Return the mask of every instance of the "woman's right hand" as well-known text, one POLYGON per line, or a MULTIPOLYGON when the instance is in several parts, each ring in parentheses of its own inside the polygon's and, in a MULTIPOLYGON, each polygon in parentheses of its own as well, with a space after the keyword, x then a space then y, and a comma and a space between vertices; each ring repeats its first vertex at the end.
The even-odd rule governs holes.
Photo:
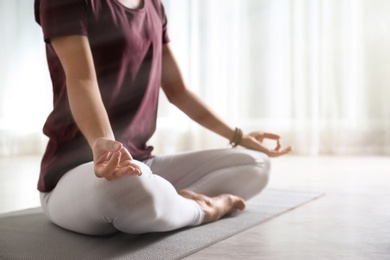
POLYGON ((98 138, 94 143, 92 148, 93 154, 95 175, 100 178, 105 178, 110 181, 116 179, 126 176, 134 175, 139 177, 142 173, 140 167, 134 163, 134 161, 132 157, 126 148, 119 142, 113 140, 102 138, 98 138))

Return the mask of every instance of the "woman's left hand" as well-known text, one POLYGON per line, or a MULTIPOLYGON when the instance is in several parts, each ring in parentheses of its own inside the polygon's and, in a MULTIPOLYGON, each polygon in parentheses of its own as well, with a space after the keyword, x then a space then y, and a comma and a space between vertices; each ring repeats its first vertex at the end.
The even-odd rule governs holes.
POLYGON ((286 154, 292 151, 292 147, 291 146, 285 147, 287 148, 282 148, 281 138, 279 135, 271 133, 255 131, 248 134, 244 135, 240 144, 242 146, 248 149, 256 150, 265 153, 270 157, 278 157, 286 154), (272 148, 266 147, 263 142, 267 139, 269 139, 275 141, 275 147, 272 148))

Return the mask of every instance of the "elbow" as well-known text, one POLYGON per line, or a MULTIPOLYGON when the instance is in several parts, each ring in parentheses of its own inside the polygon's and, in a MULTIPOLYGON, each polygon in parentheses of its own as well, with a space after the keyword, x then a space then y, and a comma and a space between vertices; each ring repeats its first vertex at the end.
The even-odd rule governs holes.
POLYGON ((163 88, 165 94, 168 100, 171 104, 176 105, 181 102, 180 101, 181 99, 182 101, 187 91, 188 90, 184 87, 175 87, 177 88, 173 88, 167 89, 168 88, 163 88))
POLYGON ((167 99, 171 104, 175 104, 177 98, 175 97, 176 95, 172 93, 166 93, 165 91, 165 94, 167 98, 167 99))

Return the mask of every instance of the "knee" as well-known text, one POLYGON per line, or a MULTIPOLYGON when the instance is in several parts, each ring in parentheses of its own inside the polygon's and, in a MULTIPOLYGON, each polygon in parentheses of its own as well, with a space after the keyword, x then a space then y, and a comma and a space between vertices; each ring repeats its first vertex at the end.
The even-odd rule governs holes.
POLYGON ((263 176, 262 177, 262 178, 266 178, 267 180, 268 181, 271 169, 271 162, 269 156, 263 153, 260 153, 260 151, 254 159, 255 163, 255 167, 257 167, 259 171, 259 175, 263 176))
POLYGON ((163 192, 176 192, 168 187, 162 186, 154 180, 154 177, 148 176, 129 176, 114 182, 108 182, 109 189, 105 191, 105 197, 104 202, 107 216, 116 229, 126 233, 130 233, 134 234, 157 231, 164 231, 169 224, 169 219, 165 218, 170 207, 169 201, 166 201, 166 194, 162 194, 158 192, 161 188, 163 192))
POLYGON ((251 151, 249 155, 252 163, 248 164, 250 169, 246 172, 248 179, 248 191, 251 190, 250 198, 260 193, 267 185, 269 181, 270 177, 271 164, 270 159, 266 154, 259 152, 255 152, 251 151))
POLYGON ((159 213, 156 208, 156 195, 148 189, 144 182, 140 180, 140 177, 136 176, 130 176, 118 181, 106 183, 108 188, 104 191, 104 199, 101 199, 101 205, 104 210, 104 214, 107 218, 114 226, 116 229, 126 233, 138 233, 145 232, 150 224, 157 220, 159 213))
POLYGON ((246 159, 247 165, 250 165, 254 170, 254 174, 259 177, 268 179, 269 177, 270 172, 271 168, 271 164, 269 156, 264 153, 256 151, 250 150, 244 150, 243 152, 247 158, 246 159))
POLYGON ((153 174, 148 166, 138 161, 133 161, 141 168, 142 176, 135 176, 131 175, 122 177, 114 180, 108 181, 104 178, 98 179, 97 184, 96 190, 100 192, 102 196, 107 197, 109 194, 108 198, 115 200, 119 197, 129 196, 132 197, 137 194, 143 194, 147 192, 147 187, 153 174))
POLYGON ((263 188, 268 184, 270 177, 271 165, 270 158, 266 155, 264 154, 263 162, 261 163, 259 163, 258 167, 261 168, 261 175, 260 173, 261 183, 264 185, 263 188))
POLYGON ((119 212, 120 209, 127 208, 132 204, 136 204, 138 199, 142 196, 142 197, 146 197, 148 193, 143 190, 142 182, 139 182, 138 176, 130 176, 119 179, 111 181, 103 180, 97 188, 98 192, 97 194, 97 198, 104 208, 110 210, 110 212, 119 212))
POLYGON ((229 151, 228 157, 224 158, 230 163, 230 167, 245 167, 245 173, 246 177, 242 178, 253 184, 259 185, 260 189, 263 189, 269 181, 271 166, 270 157, 264 153, 257 151, 246 149, 233 149, 229 151))

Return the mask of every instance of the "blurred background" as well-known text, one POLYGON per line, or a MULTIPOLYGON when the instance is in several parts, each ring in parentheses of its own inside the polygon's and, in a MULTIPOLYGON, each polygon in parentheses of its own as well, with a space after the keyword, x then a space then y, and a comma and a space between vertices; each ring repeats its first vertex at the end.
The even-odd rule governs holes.
MULTIPOLYGON (((323 192, 325 197, 249 231, 231 242, 226 241, 190 259, 211 259, 228 253, 228 259, 242 259, 244 251, 246 259, 258 259, 260 255, 270 259, 388 259, 390 235, 386 227, 390 219, 389 199, 390 195, 390 4, 390 0, 163 0, 167 14, 171 43, 189 87, 199 95, 228 122, 247 131, 260 130, 280 133, 286 145, 294 145, 293 154, 272 160, 272 177, 268 186, 275 189, 323 192)), ((47 69, 44 44, 40 27, 35 23, 33 15, 33 0, 0 0, 0 213, 40 206, 39 195, 36 189, 40 162, 47 140, 42 133, 42 127, 52 107, 51 85, 47 69)), ((176 109, 161 95, 157 132, 149 142, 155 147, 155 154, 171 153, 184 150, 229 147, 228 141, 201 128, 176 109)))
MULTIPOLYGON (((390 1, 385 0, 165 0, 165 7, 168 19, 171 42, 187 84, 228 122, 247 131, 260 130, 275 132, 281 134, 285 144, 294 145, 296 155, 390 155, 390 1)), ((0 125, 0 157, 31 154, 43 154, 47 140, 40 131, 52 105, 51 85, 47 69, 42 33, 33 16, 33 0, 0 0, 0 125)), ((226 140, 208 132, 190 121, 161 95, 158 130, 150 142, 157 154, 201 148, 228 147, 226 140)))

